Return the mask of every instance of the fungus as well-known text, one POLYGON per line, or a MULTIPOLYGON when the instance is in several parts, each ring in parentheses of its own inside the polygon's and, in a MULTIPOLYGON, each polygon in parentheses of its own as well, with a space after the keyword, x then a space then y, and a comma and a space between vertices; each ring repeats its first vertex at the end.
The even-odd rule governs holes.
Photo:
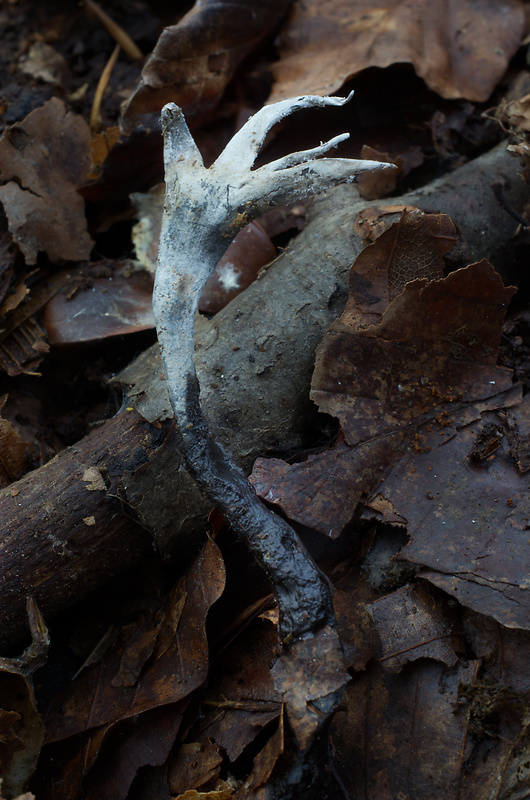
POLYGON ((318 568, 289 524, 262 503, 244 474, 215 440, 208 428, 200 406, 200 390, 194 364, 194 320, 201 292, 226 247, 227 240, 254 217, 276 204, 287 204, 300 197, 325 190, 343 182, 353 182, 360 172, 394 166, 377 162, 338 158, 316 159, 348 138, 349 134, 342 134, 312 149, 293 153, 253 170, 252 166, 268 131, 280 120, 298 109, 344 105, 351 98, 310 96, 301 96, 266 106, 255 114, 234 136, 214 164, 207 169, 186 124, 182 111, 174 104, 167 104, 162 111, 166 181, 166 195, 159 250, 153 304, 159 343, 170 397, 179 431, 180 445, 187 469, 234 530, 244 539, 268 575, 279 606, 280 634, 284 644, 334 622, 329 582, 318 568))

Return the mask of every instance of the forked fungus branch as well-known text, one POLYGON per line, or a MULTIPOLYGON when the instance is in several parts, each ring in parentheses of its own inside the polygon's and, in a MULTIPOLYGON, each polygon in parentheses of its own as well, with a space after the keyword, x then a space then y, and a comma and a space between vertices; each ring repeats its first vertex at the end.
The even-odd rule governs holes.
POLYGON ((360 172, 391 166, 379 162, 332 158, 315 159, 349 137, 343 134, 310 150, 294 153, 254 170, 252 166, 268 131, 284 117, 299 109, 343 105, 348 98, 302 96, 267 106, 254 115, 232 139, 214 164, 207 169, 186 124, 182 111, 174 104, 167 104, 161 113, 165 142, 166 197, 153 302, 159 342, 171 401, 180 433, 182 450, 189 471, 235 531, 243 537, 268 575, 279 604, 281 637, 284 641, 317 629, 334 619, 328 582, 311 558, 295 532, 284 520, 263 505, 243 473, 216 442, 207 427, 200 405, 200 390, 194 363, 194 321, 201 292, 231 238, 254 217, 276 204, 286 204, 297 198, 328 189, 340 183, 353 181, 360 172))

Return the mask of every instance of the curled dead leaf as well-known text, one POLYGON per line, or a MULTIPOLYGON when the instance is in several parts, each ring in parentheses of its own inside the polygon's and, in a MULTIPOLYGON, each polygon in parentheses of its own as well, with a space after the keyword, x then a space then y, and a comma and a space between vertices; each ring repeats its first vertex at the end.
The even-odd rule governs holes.
POLYGON ((25 256, 28 264, 36 264, 38 252, 45 251, 52 261, 75 261, 89 258, 93 243, 88 233, 83 200, 76 190, 86 178, 90 164, 90 130, 82 117, 68 111, 61 99, 53 98, 31 113, 22 122, 7 129, 0 140, 0 175, 7 183, 0 187, 0 200, 4 206, 11 233, 25 256))
POLYGON ((430 88, 447 98, 463 97, 477 101, 487 100, 506 69, 524 34, 524 16, 522 3, 516 0, 499 3, 493 0, 433 0, 427 3, 422 0, 388 0, 375 6, 371 0, 331 0, 323 4, 316 0, 295 3, 280 36, 280 58, 274 67, 275 83, 270 100, 276 101, 309 91, 324 95, 334 93, 349 79, 368 67, 384 67, 403 62, 412 63, 418 75, 424 79, 430 88))
POLYGON ((139 116, 151 115, 154 122, 158 122, 159 111, 167 102, 176 102, 185 112, 187 118, 193 118, 204 114, 217 105, 224 90, 240 63, 265 39, 272 33, 283 17, 290 3, 285 0, 269 0, 257 3, 240 0, 221 2, 217 0, 205 0, 197 3, 176 25, 165 28, 143 70, 140 84, 132 96, 124 113, 126 125, 139 116))

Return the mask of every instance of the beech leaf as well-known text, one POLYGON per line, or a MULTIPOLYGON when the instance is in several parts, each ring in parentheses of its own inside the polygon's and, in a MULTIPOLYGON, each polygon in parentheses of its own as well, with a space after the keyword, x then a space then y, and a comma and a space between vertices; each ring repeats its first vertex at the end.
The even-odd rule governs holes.
POLYGON ((508 62, 518 48, 524 32, 524 5, 518 0, 447 0, 387 0, 376 5, 370 0, 303 0, 295 3, 280 36, 280 58, 274 67, 275 82, 271 102, 308 91, 324 95, 334 93, 348 80, 369 67, 386 67, 398 63, 411 63, 430 88, 446 98, 464 98, 479 102, 487 100, 508 66, 508 62))
POLYGON ((0 187, 0 200, 4 206, 10 232, 26 258, 27 264, 35 264, 38 252, 45 251, 52 261, 76 261, 89 259, 93 243, 88 233, 83 200, 77 191, 86 178, 90 167, 90 131, 87 123, 81 116, 68 111, 61 99, 53 98, 31 113, 22 122, 7 129, 0 140, 0 177, 8 183, 0 187))

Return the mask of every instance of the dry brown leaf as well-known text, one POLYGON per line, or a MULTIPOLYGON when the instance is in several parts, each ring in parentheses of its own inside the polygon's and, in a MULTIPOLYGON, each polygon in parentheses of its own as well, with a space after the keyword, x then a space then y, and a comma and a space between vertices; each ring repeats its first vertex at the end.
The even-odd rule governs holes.
POLYGON ((272 775, 278 761, 284 753, 285 746, 284 713, 280 715, 278 728, 262 750, 258 753, 254 760, 253 770, 244 785, 237 794, 237 800, 268 800, 269 795, 266 790, 266 786, 272 775), (261 792, 260 787, 264 787, 261 792))
POLYGON ((346 668, 358 671, 364 669, 371 658, 379 654, 376 649, 377 639, 373 630, 373 618, 371 612, 371 605, 377 598, 377 592, 370 584, 364 572, 357 568, 350 571, 346 585, 340 584, 336 586, 333 596, 333 603, 337 628, 344 653, 346 668))
MULTIPOLYGON (((467 800, 494 795, 501 798, 524 796, 528 781, 528 731, 524 699, 530 688, 530 674, 527 667, 530 650, 530 632, 501 627, 494 619, 448 604, 440 593, 420 581, 374 600, 376 592, 366 583, 366 558, 361 571, 358 567, 342 577, 333 599, 342 643, 345 647, 346 660, 357 671, 331 724, 331 767, 352 797, 393 798, 400 792, 409 797, 416 788, 417 796, 467 800), (466 650, 473 653, 477 661, 457 664, 455 653, 461 656, 466 650), (450 668, 434 661, 440 658, 455 665, 450 668), (388 757, 392 758, 392 770, 388 770, 388 757)), ((452 540, 448 536, 436 549, 452 550, 452 540)), ((424 512, 422 527, 429 533, 430 527, 424 512)))
MULTIPOLYGON (((351 445, 387 433, 404 430, 411 422, 417 422, 437 408, 452 414, 459 402, 470 403, 489 398, 512 389, 511 370, 495 366, 503 321, 514 289, 504 287, 501 278, 486 260, 452 273, 439 281, 414 280, 389 304, 378 325, 359 332, 343 320, 352 317, 348 307, 343 318, 330 326, 317 355, 311 395, 321 410, 338 417, 346 440, 351 445)), ((370 305, 364 288, 355 298, 362 310, 370 305)))
POLYGON ((501 104, 498 110, 497 114, 505 124, 519 131, 530 132, 530 93, 520 98, 512 101, 506 104, 501 104))
POLYGON ((121 134, 119 127, 110 127, 104 131, 92 133, 90 148, 90 152, 92 164, 88 178, 93 181, 98 177, 101 171, 101 166, 114 146, 119 142, 121 134))
POLYGON ((391 194, 395 191, 398 181, 402 177, 404 160, 401 156, 390 158, 389 154, 380 151, 370 146, 364 145, 361 151, 361 159, 374 160, 386 163, 393 163, 397 169, 389 170, 378 170, 361 174, 357 180, 360 196, 368 200, 373 200, 381 198, 391 194))
MULTIPOLYGON (((153 709, 138 717, 121 722, 119 732, 115 730, 116 726, 109 727, 107 737, 84 784, 82 795, 83 800, 100 800, 107 798, 114 800, 126 800, 133 781, 140 769, 147 766, 155 767, 164 765, 173 746, 183 718, 174 706, 167 706, 153 709)), ((86 768, 86 762, 82 766, 86 768)))
POLYGON ((175 102, 185 111, 187 118, 202 115, 216 106, 224 90, 240 63, 272 33, 283 17, 291 0, 269 0, 258 2, 246 0, 232 0, 228 2, 216 0, 203 0, 195 5, 176 25, 165 28, 143 70, 140 84, 131 99, 125 112, 126 121, 141 115, 151 114, 157 117, 161 108, 168 102, 175 102))
POLYGON ((215 674, 211 676, 209 688, 203 701, 200 739, 206 738, 216 743, 226 754, 233 764, 248 746, 281 712, 281 695, 275 688, 269 667, 277 659, 279 649, 277 627, 266 620, 256 622, 247 629, 244 637, 238 637, 216 663, 215 674))
POLYGON ((422 278, 436 280, 442 277, 445 264, 443 257, 457 240, 457 233, 453 221, 445 214, 426 214, 418 209, 404 208, 399 220, 377 236, 375 243, 360 253, 350 274, 349 297, 341 321, 358 329, 377 324, 391 301, 402 292, 407 282, 422 278))
POLYGON ((463 97, 475 101, 486 101, 505 71, 510 59, 517 49, 524 33, 523 4, 518 0, 448 0, 387 0, 374 6, 373 0, 297 0, 280 34, 280 58, 274 67, 275 84, 270 102, 305 93, 325 95, 333 94, 349 79, 368 67, 386 67, 396 63, 412 63, 418 75, 424 79, 430 88, 447 98, 463 97))
POLYGON ((232 798, 234 789, 225 783, 226 782, 220 781, 221 787, 222 788, 203 792, 194 789, 185 791, 183 794, 180 794, 173 799, 176 800, 229 800, 232 798))
MULTIPOLYGON (((339 319, 329 327, 317 355, 312 394, 320 409, 339 418, 342 432, 336 447, 290 466, 279 460, 257 459, 252 479, 259 496, 281 507, 289 517, 335 538, 349 520, 363 494, 377 494, 376 485, 393 464, 397 464, 406 447, 411 454, 425 452, 433 444, 425 438, 425 430, 435 430, 437 444, 452 437, 457 429, 480 417, 481 412, 520 403, 520 389, 512 389, 512 372, 495 364, 503 319, 514 289, 506 288, 492 266, 484 261, 455 272, 440 281, 417 280, 407 284, 403 292, 391 302, 378 325, 361 331, 339 319)), ((357 296, 370 311, 371 287, 364 285, 357 296)), ((377 309, 380 291, 371 296, 377 309)), ((396 511, 406 518, 406 512, 401 507, 396 511)))
POLYGON ((35 41, 29 48, 28 53, 19 59, 19 67, 22 72, 38 80, 57 86, 64 86, 70 77, 70 71, 66 59, 56 50, 49 44, 43 41, 35 41))
POLYGON ((46 340, 46 332, 35 317, 31 316, 24 320, 2 339, 0 334, 0 369, 4 370, 9 376, 15 376, 20 374, 39 375, 35 371, 42 359, 43 355, 49 351, 49 346, 46 340))
MULTIPOLYGON (((436 278, 443 266, 442 255, 454 241, 454 225, 445 215, 425 215, 419 212, 404 212, 402 219, 360 254, 350 274, 350 297, 342 318, 331 326, 318 353, 313 382, 312 397, 322 410, 339 418, 343 432, 334 448, 289 466, 279 459, 257 459, 252 477, 257 493, 269 502, 280 505, 289 517, 335 538, 349 520, 362 495, 374 491, 387 467, 398 459, 410 433, 408 427, 413 420, 417 424, 438 405, 458 400, 453 387, 463 379, 464 364, 450 352, 457 344, 454 331, 465 325, 473 339, 473 321, 467 319, 469 288, 464 288, 460 306, 452 309, 454 276, 445 290, 443 281, 428 285, 426 279, 408 285, 383 314, 391 296, 401 290, 406 280, 418 274, 436 278), (440 297, 427 288, 439 284, 440 297), (399 319, 406 324, 401 330, 399 319)), ((491 331, 481 328, 480 314, 492 314, 489 296, 477 302, 477 342, 497 348, 500 335, 498 318, 495 344, 490 344, 491 331)), ((467 279, 481 283, 481 269, 491 278, 490 294, 498 294, 500 285, 491 268, 476 266, 467 279)), ((505 371, 505 382, 511 386, 511 375, 505 371)))
POLYGON ((52 261, 75 261, 89 258, 93 243, 88 233, 83 200, 77 191, 86 178, 90 165, 90 129, 82 117, 68 111, 61 99, 53 98, 32 112, 21 122, 7 129, 0 140, 0 174, 2 179, 9 182, 0 187, 0 200, 4 206, 12 236, 22 251, 28 264, 36 264, 38 252, 45 251, 52 261))
POLYGON ((269 503, 279 506, 290 518, 316 530, 331 538, 338 537, 346 524, 351 520, 354 510, 364 494, 378 486, 386 468, 399 457, 403 447, 403 436, 399 432, 395 435, 360 443, 354 448, 350 447, 341 435, 335 447, 314 455, 309 455, 306 460, 289 465, 284 460, 257 458, 250 478, 258 495, 269 503))
POLYGON ((388 204, 386 205, 379 205, 369 206, 358 213, 353 226, 353 230, 361 239, 373 242, 385 231, 393 224, 393 220, 388 221, 387 217, 397 214, 403 214, 404 211, 410 212, 418 210, 417 207, 409 205, 396 205, 388 204))

